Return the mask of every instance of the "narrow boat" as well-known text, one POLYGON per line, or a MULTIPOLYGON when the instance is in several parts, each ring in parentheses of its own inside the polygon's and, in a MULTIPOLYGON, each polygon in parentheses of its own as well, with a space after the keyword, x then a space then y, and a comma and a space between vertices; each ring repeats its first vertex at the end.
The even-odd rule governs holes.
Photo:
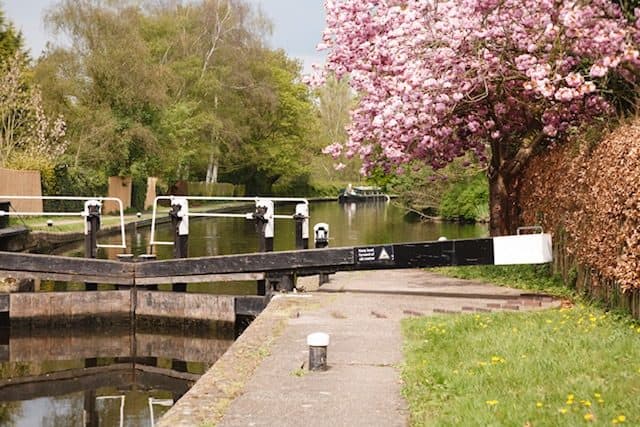
POLYGON ((347 188, 341 191, 338 197, 339 203, 385 201, 389 201, 389 196, 382 192, 381 188, 370 186, 358 186, 354 187, 350 185, 347 188))

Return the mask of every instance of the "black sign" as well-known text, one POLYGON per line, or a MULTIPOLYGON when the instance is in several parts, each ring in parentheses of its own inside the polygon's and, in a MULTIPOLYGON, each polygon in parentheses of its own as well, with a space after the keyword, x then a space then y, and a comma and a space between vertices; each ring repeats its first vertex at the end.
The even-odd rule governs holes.
POLYGON ((386 245, 384 246, 375 246, 354 248, 354 255, 356 264, 393 264, 394 258, 394 251, 392 245, 386 245))

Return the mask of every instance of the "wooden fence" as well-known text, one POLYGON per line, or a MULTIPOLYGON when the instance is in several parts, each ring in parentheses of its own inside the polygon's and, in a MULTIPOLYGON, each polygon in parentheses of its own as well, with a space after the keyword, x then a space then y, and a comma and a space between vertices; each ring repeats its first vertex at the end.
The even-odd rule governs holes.
MULTIPOLYGON (((132 181, 131 177, 122 177, 114 176, 109 178, 108 193, 108 197, 118 198, 123 202, 123 209, 131 208, 132 186, 132 181)), ((116 202, 110 201, 105 201, 103 208, 103 213, 117 212, 119 208, 116 202)))
MULTIPOLYGON (((40 171, 15 170, 0 168, 0 194, 20 196, 42 196, 41 181, 40 171)), ((26 212, 41 212, 43 209, 43 200, 35 199, 33 200, 10 200, 12 208, 17 211, 26 212)))

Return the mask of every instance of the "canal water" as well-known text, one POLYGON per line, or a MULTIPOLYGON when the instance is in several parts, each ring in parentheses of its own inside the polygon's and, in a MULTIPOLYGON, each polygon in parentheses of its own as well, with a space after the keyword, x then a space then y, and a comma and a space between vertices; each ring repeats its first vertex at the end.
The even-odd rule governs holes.
MULTIPOLYGON (((70 330, 20 330, 2 331, 0 339, 0 425, 33 426, 152 426, 152 420, 157 420, 231 344, 234 338, 233 328, 211 329, 203 333, 187 329, 179 331, 133 331, 129 328, 94 329, 88 331, 70 330)), ((441 235, 450 239, 482 237, 488 234, 486 225, 444 223, 426 223, 406 216, 404 210, 391 203, 341 204, 332 201, 310 204, 310 226, 322 222, 330 224, 330 247, 437 240, 441 235)), ((189 255, 193 257, 256 252, 259 246, 254 222, 240 218, 190 218, 189 255)), ((190 284, 187 291, 241 294, 256 294, 255 281, 221 284, 190 284)), ((274 246, 276 251, 294 249, 295 223, 291 220, 276 220, 274 246)), ((150 229, 146 226, 127 231, 127 252, 136 254, 149 253, 150 229)), ((84 289, 82 284, 43 283, 42 291, 84 289)), ((156 240, 171 241, 171 228, 166 224, 159 225, 156 240)), ((114 259, 124 251, 115 249, 100 249, 99 257, 114 259)), ((159 259, 171 258, 172 247, 159 245, 156 250, 159 259)), ((64 255, 83 256, 83 244, 65 248, 64 255)), ((292 215, 294 207, 290 205, 276 207, 276 214, 292 215)), ((101 243, 117 242, 118 236, 100 238, 101 243)), ((236 210, 243 213, 253 211, 250 205, 236 210)))
MULTIPOLYGON (((481 224, 463 224, 447 222, 424 222, 414 217, 405 215, 405 210, 393 203, 351 203, 339 204, 334 201, 310 203, 310 245, 313 245, 313 225, 321 222, 329 224, 330 230, 329 247, 339 247, 372 244, 395 243, 435 240, 442 236, 453 239, 482 237, 488 235, 487 225, 481 224)), ((258 248, 258 240, 254 222, 241 218, 204 218, 190 217, 189 257, 224 255, 256 252, 258 248)), ((274 251, 291 250, 295 248, 295 225, 293 220, 276 219, 275 224, 274 251)), ((140 228, 127 234, 127 251, 137 255, 149 252, 150 231, 148 227, 140 228)), ((165 223, 158 226, 156 240, 163 241, 172 241, 170 224, 165 223)), ((159 246, 154 249, 159 259, 167 259, 172 257, 172 246, 159 246)), ((80 242, 74 246, 65 248, 65 255, 83 256, 83 243, 80 242)), ((124 251, 117 249, 100 249, 99 257, 114 259, 124 251)), ((294 210, 293 205, 276 205, 276 214, 292 215, 294 210)), ((236 210, 240 213, 248 213, 253 211, 253 207, 246 206, 236 210)), ((112 236, 103 240, 110 243, 119 243, 119 236, 112 236)), ((159 208, 160 216, 168 216, 168 208, 159 208)))
POLYGON ((219 326, 204 330, 182 329, 162 329, 146 325, 133 331, 130 325, 65 329, 32 328, 3 330, 0 346, 0 426, 40 427, 75 426, 81 427, 114 426, 152 426, 232 344, 235 332, 233 325, 219 326))

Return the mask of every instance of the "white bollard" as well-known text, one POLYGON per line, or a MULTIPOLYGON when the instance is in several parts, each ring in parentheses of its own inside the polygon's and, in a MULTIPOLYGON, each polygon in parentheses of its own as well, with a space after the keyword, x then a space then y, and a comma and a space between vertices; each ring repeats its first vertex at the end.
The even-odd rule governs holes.
POLYGON ((307 344, 309 347, 309 371, 323 371, 327 370, 327 348, 331 339, 328 334, 320 332, 314 333, 307 336, 307 344))

